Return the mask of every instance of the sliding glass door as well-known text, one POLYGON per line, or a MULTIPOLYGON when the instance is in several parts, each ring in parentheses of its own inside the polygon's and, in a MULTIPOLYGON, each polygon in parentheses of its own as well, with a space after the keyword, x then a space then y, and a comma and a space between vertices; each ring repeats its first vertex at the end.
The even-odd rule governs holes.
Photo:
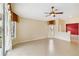
POLYGON ((9 6, 7 2, 5 5, 5 53, 6 53, 10 50, 12 49, 12 44, 11 31, 11 14, 9 10, 9 6))
POLYGON ((0 56, 4 55, 3 54, 3 5, 4 4, 0 3, 0 56))
POLYGON ((9 10, 9 6, 8 3, 0 3, 0 56, 4 56, 3 55, 5 56, 6 55, 8 51, 12 49, 12 44, 11 31, 11 22, 12 24, 11 18, 11 14, 9 10))

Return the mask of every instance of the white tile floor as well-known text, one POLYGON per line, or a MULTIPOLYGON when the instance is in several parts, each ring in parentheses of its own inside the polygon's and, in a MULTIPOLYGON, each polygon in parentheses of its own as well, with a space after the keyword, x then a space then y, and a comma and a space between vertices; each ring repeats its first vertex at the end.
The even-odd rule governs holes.
POLYGON ((79 56, 79 45, 75 45, 70 43, 71 42, 62 41, 64 40, 52 39, 43 39, 41 40, 33 41, 25 43, 20 44, 15 46, 11 52, 10 50, 7 54, 7 56, 79 56))

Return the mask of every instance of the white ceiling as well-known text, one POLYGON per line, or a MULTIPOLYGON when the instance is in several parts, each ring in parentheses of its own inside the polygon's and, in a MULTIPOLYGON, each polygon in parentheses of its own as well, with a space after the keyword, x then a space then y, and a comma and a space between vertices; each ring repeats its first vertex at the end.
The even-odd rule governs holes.
POLYGON ((58 19, 59 18, 63 19, 72 18, 78 18, 79 16, 79 4, 77 3, 14 3, 13 5, 12 3, 12 8, 15 13, 20 16, 20 17, 33 19, 38 20, 42 20, 46 21, 50 19, 54 19, 53 18, 52 16, 46 17, 45 18, 46 14, 43 13, 46 12, 50 12, 51 8, 51 6, 55 6, 55 8, 56 8, 60 11, 61 11, 65 12, 61 15, 57 15, 56 19, 57 18, 58 19))

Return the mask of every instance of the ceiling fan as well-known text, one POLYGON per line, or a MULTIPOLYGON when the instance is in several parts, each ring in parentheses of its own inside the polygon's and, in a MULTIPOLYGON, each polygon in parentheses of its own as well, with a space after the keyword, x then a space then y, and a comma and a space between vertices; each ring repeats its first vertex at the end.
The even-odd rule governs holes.
POLYGON ((58 9, 55 9, 54 6, 51 7, 52 11, 50 12, 45 12, 45 14, 49 14, 45 16, 47 17, 52 15, 54 17, 58 14, 63 14, 63 12, 58 12, 58 9))

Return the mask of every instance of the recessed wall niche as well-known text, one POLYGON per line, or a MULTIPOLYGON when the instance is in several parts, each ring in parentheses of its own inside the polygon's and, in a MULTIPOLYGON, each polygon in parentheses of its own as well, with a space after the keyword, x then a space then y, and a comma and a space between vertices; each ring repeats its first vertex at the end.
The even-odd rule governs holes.
POLYGON ((49 22, 48 20, 48 25, 55 25, 55 20, 50 20, 49 22))

